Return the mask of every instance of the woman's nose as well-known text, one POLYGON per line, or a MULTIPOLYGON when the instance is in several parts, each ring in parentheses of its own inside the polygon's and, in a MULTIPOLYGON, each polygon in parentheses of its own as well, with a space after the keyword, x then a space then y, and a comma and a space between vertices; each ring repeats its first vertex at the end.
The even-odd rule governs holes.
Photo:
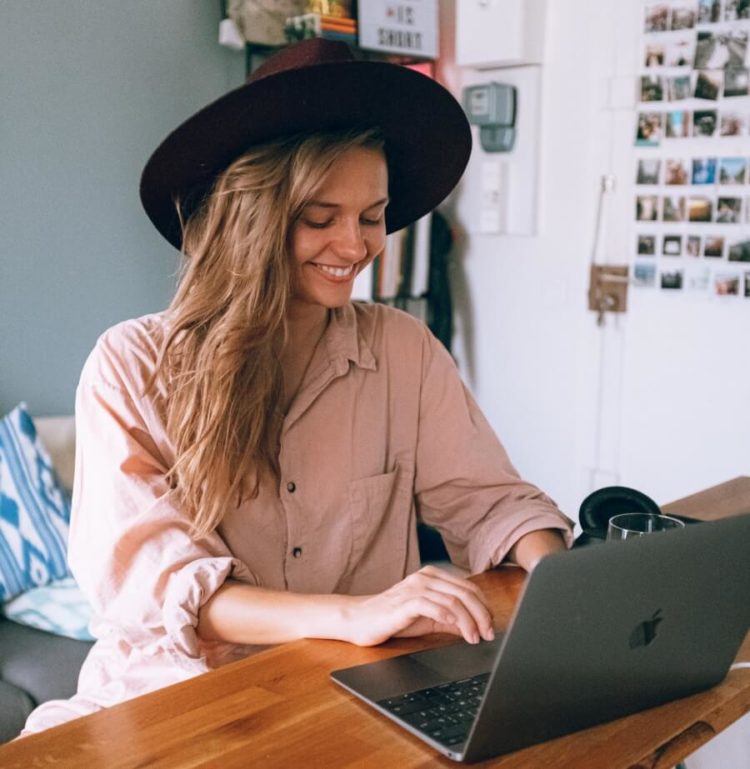
POLYGON ((344 224, 337 233, 332 245, 336 255, 342 258, 353 261, 359 261, 367 256, 367 244, 364 237, 358 222, 344 224))

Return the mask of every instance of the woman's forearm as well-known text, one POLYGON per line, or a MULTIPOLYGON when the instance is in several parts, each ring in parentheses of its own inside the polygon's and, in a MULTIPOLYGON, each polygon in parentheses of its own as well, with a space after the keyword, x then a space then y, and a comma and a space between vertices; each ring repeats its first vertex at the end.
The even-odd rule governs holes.
POLYGON ((202 639, 242 644, 273 644, 304 638, 322 638, 345 641, 367 646, 381 643, 394 636, 410 636, 436 632, 446 632, 461 636, 470 643, 478 643, 481 637, 488 641, 493 637, 492 618, 481 590, 471 582, 432 566, 425 566, 379 594, 362 596, 298 594, 264 589, 229 580, 204 604, 199 613, 197 632, 202 639))
POLYGON ((541 559, 547 555, 567 549, 562 534, 557 529, 543 529, 530 532, 519 539, 510 550, 509 560, 521 566, 529 572, 534 568, 541 559))
POLYGON ((199 636, 205 640, 216 640, 242 644, 274 644, 304 638, 326 638, 348 641, 346 623, 348 606, 354 599, 341 595, 308 595, 269 590, 228 580, 200 609, 197 630, 199 636))

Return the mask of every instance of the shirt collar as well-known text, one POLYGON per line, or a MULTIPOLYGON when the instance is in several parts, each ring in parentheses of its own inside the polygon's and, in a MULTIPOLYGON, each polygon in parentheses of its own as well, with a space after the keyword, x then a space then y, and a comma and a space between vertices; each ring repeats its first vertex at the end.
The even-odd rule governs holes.
POLYGON ((356 311, 351 302, 342 307, 336 308, 332 311, 328 329, 326 335, 326 346, 329 360, 338 370, 347 368, 350 361, 360 368, 368 370, 377 370, 376 361, 371 349, 367 342, 363 337, 359 325, 356 311))

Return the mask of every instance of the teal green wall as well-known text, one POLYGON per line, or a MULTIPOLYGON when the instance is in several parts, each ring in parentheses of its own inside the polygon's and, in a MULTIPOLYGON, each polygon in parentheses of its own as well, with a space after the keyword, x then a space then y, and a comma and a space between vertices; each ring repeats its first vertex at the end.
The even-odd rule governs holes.
POLYGON ((81 366, 100 333, 115 322, 165 307, 175 286, 177 254, 158 234, 142 211, 138 195, 139 174, 149 154, 172 128, 200 107, 243 81, 244 56, 217 44, 220 0, 0 0, 0 413, 25 399, 34 415, 72 413, 75 388, 81 366))

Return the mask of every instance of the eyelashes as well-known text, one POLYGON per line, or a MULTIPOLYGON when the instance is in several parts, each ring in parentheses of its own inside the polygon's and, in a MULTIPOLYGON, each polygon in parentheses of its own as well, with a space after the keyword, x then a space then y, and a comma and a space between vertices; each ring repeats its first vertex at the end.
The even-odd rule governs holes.
MULTIPOLYGON (((313 229, 325 229, 335 224, 335 220, 332 219, 321 222, 302 219, 301 221, 304 225, 313 229)), ((364 226, 379 226, 384 220, 382 216, 376 219, 360 219, 360 224, 364 226)))

